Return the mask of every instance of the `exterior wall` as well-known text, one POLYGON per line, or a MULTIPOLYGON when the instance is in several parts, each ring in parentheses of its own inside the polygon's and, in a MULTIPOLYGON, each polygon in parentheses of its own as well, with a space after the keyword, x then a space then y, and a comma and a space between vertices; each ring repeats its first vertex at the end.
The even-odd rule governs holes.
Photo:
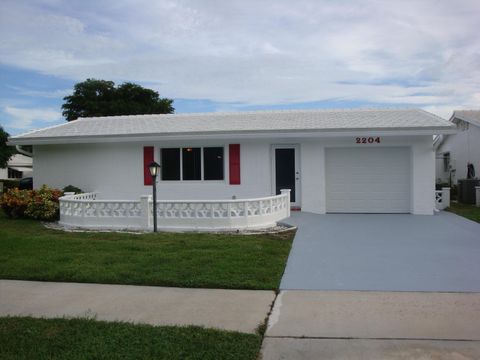
POLYGON ((143 146, 155 146, 155 161, 159 162, 160 152, 160 147, 197 146, 225 146, 225 179, 221 181, 159 181, 157 187, 158 199, 171 200, 187 199, 194 200, 213 199, 211 200, 251 197, 263 197, 271 194, 270 161, 270 147, 268 143, 262 142, 241 142, 241 185, 229 185, 228 172, 228 144, 235 141, 223 142, 202 141, 204 142, 174 143, 169 142, 157 143, 118 143, 96 144, 52 145, 34 146, 34 187, 39 187, 43 184, 60 188, 70 184, 89 192, 98 192, 102 199, 112 199, 135 200, 142 195, 149 195, 152 191, 151 186, 143 186, 143 146))
POLYGON ((0 180, 3 179, 8 179, 8 169, 6 168, 0 168, 0 180))
POLYGON ((444 135, 446 137, 443 142, 436 151, 436 179, 442 182, 449 182, 449 172, 444 171, 444 166, 442 158, 444 153, 449 152, 453 167, 456 171, 452 173, 452 183, 454 184, 460 179, 466 178, 467 172, 467 163, 473 163, 478 177, 480 176, 480 127, 476 126, 472 124, 468 124, 468 128, 466 130, 464 126, 459 126, 457 134, 451 135, 444 135))
POLYGON ((202 200, 209 199, 213 200, 237 198, 252 198, 273 195, 272 162, 273 154, 271 145, 286 144, 299 144, 300 158, 301 204, 302 210, 317 213, 325 213, 326 206, 325 195, 325 147, 377 147, 380 151, 382 146, 405 146, 411 148, 411 187, 412 191, 411 212, 415 214, 433 214, 434 204, 434 187, 435 169, 432 136, 381 137, 381 144, 355 144, 355 137, 287 140, 275 139, 259 139, 240 142, 234 139, 219 141, 210 140, 189 142, 127 143, 54 145, 34 146, 34 188, 45 184, 60 188, 70 184, 79 187, 86 192, 98 192, 101 199, 128 200, 137 200, 140 196, 151 194, 151 186, 143 186, 143 146, 155 146, 155 160, 159 163, 160 147, 225 146, 225 181, 180 181, 174 182, 158 181, 158 200, 202 200), (241 143, 241 185, 230 185, 228 177, 228 146, 232 143, 241 143))
POLYGON ((381 137, 381 144, 356 144, 353 138, 328 138, 306 141, 301 144, 302 172, 302 200, 301 204, 302 210, 317 213, 325 213, 326 209, 325 178, 325 148, 348 147, 354 148, 375 147, 380 149, 384 146, 405 146, 411 148, 411 212, 415 214, 432 215, 435 203, 434 195, 435 163, 435 155, 431 136, 416 136, 414 137, 381 137))

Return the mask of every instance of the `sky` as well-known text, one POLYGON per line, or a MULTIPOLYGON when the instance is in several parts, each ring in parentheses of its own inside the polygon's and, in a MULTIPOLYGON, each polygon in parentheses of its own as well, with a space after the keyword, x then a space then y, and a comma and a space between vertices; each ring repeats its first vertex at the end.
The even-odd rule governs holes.
POLYGON ((0 124, 12 135, 65 122, 61 114, 62 97, 71 94, 74 84, 89 78, 111 80, 119 83, 130 81, 158 91, 162 97, 173 98, 176 112, 242 111, 280 109, 342 108, 390 108, 419 107, 448 119, 454 109, 480 109, 480 2, 476 0, 398 0, 394 1, 326 0, 185 0, 110 0, 40 0, 34 1, 0 0, 0 124))

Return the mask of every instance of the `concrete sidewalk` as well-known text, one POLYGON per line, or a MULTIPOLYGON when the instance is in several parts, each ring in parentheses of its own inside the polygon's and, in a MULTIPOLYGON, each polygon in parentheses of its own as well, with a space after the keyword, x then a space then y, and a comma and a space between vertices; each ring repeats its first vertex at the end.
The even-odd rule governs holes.
POLYGON ((367 360, 394 359, 416 359, 455 360, 480 359, 480 293, 373 292, 353 291, 282 291, 277 298, 271 314, 262 349, 262 360, 290 359, 363 359, 367 360))
POLYGON ((0 280, 0 316, 13 315, 40 317, 95 317, 99 320, 116 321, 123 321, 156 325, 194 325, 250 333, 254 333, 257 327, 264 322, 276 295, 271 291, 197 289, 120 285, 65 283, 0 280))

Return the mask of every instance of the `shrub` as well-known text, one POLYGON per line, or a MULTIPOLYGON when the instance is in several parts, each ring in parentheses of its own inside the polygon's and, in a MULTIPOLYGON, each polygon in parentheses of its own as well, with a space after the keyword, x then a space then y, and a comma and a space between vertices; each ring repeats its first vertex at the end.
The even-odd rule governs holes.
POLYGON ((1 205, 8 217, 17 218, 25 217, 47 221, 53 221, 58 219, 59 215, 59 197, 62 196, 62 191, 57 189, 51 189, 44 185, 38 190, 28 190, 10 189, 2 196, 1 205))
POLYGON ((19 218, 23 217, 26 209, 31 198, 30 190, 20 190, 17 188, 13 188, 8 190, 3 195, 1 199, 1 207, 9 217, 15 218, 19 218))
POLYGON ((56 221, 59 217, 59 197, 61 197, 63 193, 61 190, 48 188, 45 184, 38 190, 31 190, 31 198, 29 202, 25 211, 26 216, 34 219, 48 221, 56 221))
POLYGON ((75 194, 79 194, 85 192, 79 188, 72 185, 68 185, 63 188, 63 192, 74 192, 75 194))
POLYGON ((2 180, 0 180, 4 185, 4 192, 5 192, 9 189, 18 188, 20 179, 4 179, 2 180))

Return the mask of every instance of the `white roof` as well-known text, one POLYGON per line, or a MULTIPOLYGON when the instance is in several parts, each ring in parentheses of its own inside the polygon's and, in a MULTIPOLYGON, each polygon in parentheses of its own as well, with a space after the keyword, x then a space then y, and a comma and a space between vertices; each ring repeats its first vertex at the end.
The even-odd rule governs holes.
POLYGON ((8 167, 14 167, 16 166, 21 167, 30 167, 31 169, 33 161, 31 157, 26 156, 22 154, 14 154, 10 159, 8 162, 8 167))
POLYGON ((143 115, 119 116, 82 118, 63 124, 30 132, 10 138, 10 144, 68 143, 74 140, 82 139, 86 142, 93 142, 102 138, 145 138, 154 136, 161 137, 212 135, 216 134, 233 136, 241 134, 258 134, 262 133, 275 134, 313 133, 324 132, 367 131, 392 131, 399 130, 428 131, 432 134, 454 129, 454 125, 450 122, 425 111, 417 109, 351 109, 346 110, 299 110, 210 113, 143 115))
POLYGON ((480 110, 455 110, 452 116, 452 121, 455 119, 459 119, 473 124, 480 127, 480 110))

